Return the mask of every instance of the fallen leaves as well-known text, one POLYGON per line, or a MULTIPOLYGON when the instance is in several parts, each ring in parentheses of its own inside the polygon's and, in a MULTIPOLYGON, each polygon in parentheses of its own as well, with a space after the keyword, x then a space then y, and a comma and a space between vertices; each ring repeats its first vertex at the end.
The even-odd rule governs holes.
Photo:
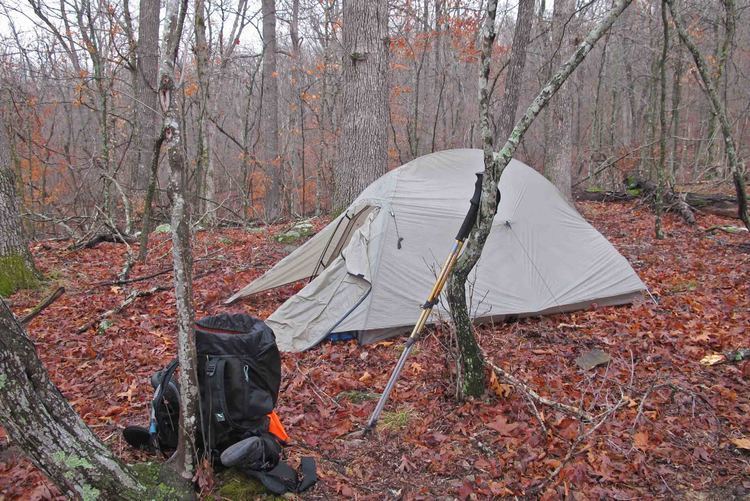
MULTIPOLYGON (((729 364, 713 367, 699 364, 708 351, 720 353, 746 346, 750 322, 750 270, 738 245, 746 236, 721 232, 709 238, 677 223, 669 214, 664 221, 671 238, 656 244, 652 238, 652 216, 635 204, 584 204, 579 207, 629 260, 660 302, 657 306, 648 299, 626 308, 605 307, 478 328, 479 341, 489 356, 545 397, 583 408, 595 416, 620 398, 620 388, 626 393, 622 407, 595 433, 578 444, 566 465, 562 461, 581 435, 581 422, 548 407, 538 409, 549 432, 545 434, 524 395, 491 375, 487 378, 491 397, 457 404, 453 397, 453 361, 443 350, 444 334, 440 328, 420 342, 386 407, 392 426, 378 428, 372 436, 358 441, 345 434, 363 427, 400 353, 403 339, 385 340, 363 349, 354 343, 323 344, 306 353, 283 355, 284 377, 277 409, 293 443, 287 450, 293 464, 301 455, 315 455, 322 481, 305 498, 368 498, 396 493, 406 499, 520 497, 560 466, 560 477, 538 495, 552 499, 597 497, 626 499, 680 496, 676 486, 705 484, 750 490, 735 479, 745 478, 750 408, 744 372, 750 365, 729 364), (582 372, 572 360, 595 349, 611 357, 606 367, 582 372), (644 399, 653 381, 671 383, 690 392, 659 385, 644 399)), ((33 250, 44 273, 56 272, 68 292, 31 323, 29 330, 55 383, 98 434, 130 463, 146 457, 121 446, 118 430, 126 424, 145 424, 151 389, 147 379, 174 356, 174 303, 170 290, 141 298, 110 318, 112 324, 98 335, 93 328, 74 336, 77 326, 119 305, 133 287, 89 289, 89 284, 112 279, 122 267, 122 248, 112 244, 64 255, 63 243, 47 242, 48 250, 36 245, 33 250)), ((219 302, 284 257, 283 247, 272 242, 271 234, 226 229, 197 233, 195 249, 223 248, 220 267, 211 275, 195 280, 197 315, 239 310, 265 319, 287 297, 300 289, 298 283, 258 295, 228 309, 219 302)), ((0 498, 56 497, 56 492, 29 463, 8 454, 0 431, 0 498)), ((152 244, 161 249, 147 265, 132 271, 141 277, 170 266, 168 237, 157 236, 152 244)), ((18 293, 12 298, 20 311, 36 304, 45 291, 18 293)), ((698 215, 702 225, 718 224, 719 219, 698 215)), ((138 285, 144 289, 163 283, 157 278, 138 285)))

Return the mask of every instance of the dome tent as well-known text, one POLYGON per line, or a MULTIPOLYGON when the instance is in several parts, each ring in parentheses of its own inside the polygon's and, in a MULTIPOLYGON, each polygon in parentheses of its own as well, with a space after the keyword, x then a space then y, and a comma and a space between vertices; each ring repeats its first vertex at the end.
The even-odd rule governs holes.
MULTIPOLYGON (((338 218, 260 277, 233 295, 227 302, 299 280, 316 277, 283 304, 265 321, 274 331, 281 351, 301 351, 312 347, 334 332, 356 332, 360 343, 369 343, 408 331, 418 319, 421 303, 432 288, 435 278, 468 209, 476 174, 484 169, 482 150, 456 149, 425 155, 389 172, 368 186, 338 218)), ((582 309, 594 303, 601 305, 625 304, 640 296, 645 286, 623 256, 566 201, 548 180, 527 165, 513 159, 505 170, 498 185, 502 196, 485 249, 471 277, 471 313, 476 320, 500 320, 506 317, 545 314, 582 309)), ((445 304, 438 304, 430 320, 446 315, 445 304)))

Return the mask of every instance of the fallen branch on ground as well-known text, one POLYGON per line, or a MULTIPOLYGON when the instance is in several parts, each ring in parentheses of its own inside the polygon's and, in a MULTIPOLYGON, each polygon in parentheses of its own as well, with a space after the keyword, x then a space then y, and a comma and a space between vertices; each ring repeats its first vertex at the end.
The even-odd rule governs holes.
POLYGON ((589 422, 593 420, 592 416, 582 409, 555 401, 540 395, 524 383, 493 363, 485 352, 484 356, 487 363, 495 372, 498 376, 506 380, 517 389, 523 392, 532 400, 540 404, 548 406, 565 413, 571 414, 585 421, 589 422))
MULTIPOLYGON (((79 334, 87 330, 96 324, 115 314, 120 312, 135 301, 138 298, 152 295, 157 292, 173 289, 173 285, 159 285, 146 290, 133 290, 120 305, 103 313, 96 319, 90 321, 78 328, 76 332, 79 334)), ((211 274, 214 270, 208 270, 192 278, 193 280, 197 280, 211 274)))
POLYGON ((137 298, 142 297, 149 296, 157 292, 168 290, 172 289, 171 285, 159 285, 146 290, 136 290, 131 292, 121 304, 114 308, 106 311, 97 318, 90 321, 78 328, 76 332, 80 334, 109 317, 120 312, 135 301, 137 298))
MULTIPOLYGON (((665 209, 677 213, 690 224, 694 224, 694 212, 706 213, 731 218, 738 218, 737 209, 737 198, 729 195, 719 194, 707 194, 688 192, 681 192, 670 190, 663 195, 666 205, 665 209)), ((655 183, 648 181, 637 181, 633 186, 636 191, 587 191, 577 192, 575 196, 576 200, 597 201, 612 201, 631 200, 639 198, 649 198, 653 197, 656 187, 655 183)))
MULTIPOLYGON (((110 281, 104 281, 93 284, 92 288, 105 286, 122 285, 143 281, 172 272, 174 268, 172 266, 153 273, 146 275, 129 279, 118 279, 110 281)), ((193 263, 209 260, 213 256, 222 251, 216 251, 200 258, 194 259, 193 263)), ((202 276, 213 271, 214 270, 208 270, 199 276, 202 276)))
POLYGON ((93 248, 103 242, 118 243, 133 243, 137 240, 134 236, 118 234, 113 232, 111 233, 100 233, 96 234, 85 242, 79 242, 70 247, 73 250, 78 250, 84 248, 93 248))
POLYGON ((41 302, 36 306, 27 314, 18 321, 23 326, 25 326, 45 309, 53 303, 60 297, 64 294, 66 288, 62 287, 58 287, 53 293, 48 296, 41 302))

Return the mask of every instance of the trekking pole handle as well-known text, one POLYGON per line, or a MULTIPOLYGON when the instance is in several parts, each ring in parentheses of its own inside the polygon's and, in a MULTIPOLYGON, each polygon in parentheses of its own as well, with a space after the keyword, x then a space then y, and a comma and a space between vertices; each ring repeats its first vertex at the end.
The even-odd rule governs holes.
POLYGON ((470 207, 455 239, 463 242, 468 236, 476 221, 479 207, 482 189, 483 173, 476 173, 477 179, 475 183, 474 192, 470 202, 470 207))

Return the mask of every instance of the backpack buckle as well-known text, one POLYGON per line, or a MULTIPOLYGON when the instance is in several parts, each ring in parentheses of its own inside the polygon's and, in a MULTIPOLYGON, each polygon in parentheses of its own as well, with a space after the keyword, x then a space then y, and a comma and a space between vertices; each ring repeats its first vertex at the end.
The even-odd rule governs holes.
POLYGON ((206 374, 210 377, 214 376, 215 372, 216 372, 217 364, 216 360, 212 360, 207 361, 206 370, 206 374))

